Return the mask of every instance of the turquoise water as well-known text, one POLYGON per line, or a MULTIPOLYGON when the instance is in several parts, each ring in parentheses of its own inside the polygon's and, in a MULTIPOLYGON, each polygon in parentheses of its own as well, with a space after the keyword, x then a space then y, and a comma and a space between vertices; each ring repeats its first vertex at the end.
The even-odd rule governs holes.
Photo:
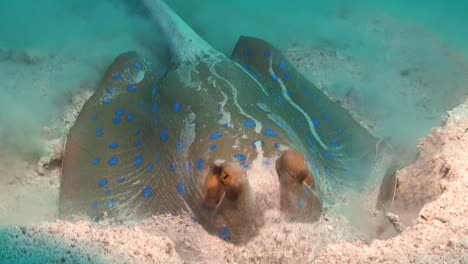
POLYGON ((95 253, 84 251, 80 246, 76 247, 70 247, 68 244, 64 245, 64 241, 55 240, 51 235, 41 234, 43 235, 31 234, 31 231, 25 228, 11 227, 0 229, 0 263, 15 263, 19 264, 40 263, 75 263, 79 264, 84 263, 104 263, 95 253))
MULTIPOLYGON (((239 35, 249 35, 263 38, 284 50, 297 46, 336 55, 326 68, 319 68, 309 73, 306 68, 301 68, 314 83, 322 83, 330 93, 345 101, 351 90, 356 92, 355 109, 362 117, 373 121, 374 133, 406 151, 414 151, 419 138, 427 134, 433 126, 438 125, 444 112, 461 101, 467 94, 468 53, 466 28, 468 20, 463 11, 466 4, 461 1, 432 1, 408 3, 404 1, 296 1, 292 5, 283 1, 251 1, 228 3, 213 0, 197 1, 172 0, 167 3, 212 46, 229 55, 239 35)), ((0 13, 0 86, 3 91, 0 101, 1 155, 17 156, 22 159, 34 160, 41 154, 40 133, 42 127, 51 125, 65 105, 70 104, 70 94, 78 92, 81 87, 96 87, 106 67, 117 55, 129 50, 135 50, 155 60, 168 56, 165 42, 142 6, 130 1, 65 1, 49 0, 33 5, 27 0, 3 1, 0 13)), ((319 61, 324 58, 310 58, 319 61)), ((305 60, 297 61, 299 66, 305 60)))
MULTIPOLYGON (((428 1, 423 4, 392 1, 336 1, 318 2, 300 1, 288 6, 282 1, 265 1, 226 3, 205 0, 194 3, 174 0, 168 2, 197 32, 216 48, 227 54, 231 52, 236 39, 242 34, 261 37, 280 47, 288 47, 291 43, 310 44, 316 48, 337 51, 352 58, 353 62, 366 75, 359 80, 349 77, 350 73, 338 67, 331 69, 333 77, 325 81, 334 95, 343 96, 350 85, 359 90, 362 97, 360 109, 364 114, 380 121, 382 130, 398 129, 394 132, 381 132, 383 136, 398 137, 400 142, 411 144, 438 122, 443 111, 460 101, 460 95, 467 89, 464 85, 467 53, 466 34, 461 34, 468 21, 463 15, 463 1, 428 1), (407 68, 420 70, 417 77, 428 85, 424 88, 425 100, 394 92, 397 86, 412 91, 412 85, 404 82, 398 72, 407 68), (430 109, 422 111, 418 108, 424 107, 430 109)), ((0 42, 1 62, 0 82, 4 93, 0 100, 5 112, 0 116, 3 138, 2 147, 17 152, 34 154, 39 151, 37 137, 39 129, 48 123, 64 105, 70 92, 76 92, 80 86, 95 86, 100 74, 115 56, 127 50, 136 50, 148 56, 161 56, 165 53, 164 43, 151 21, 146 20, 143 8, 128 1, 69 1, 62 3, 52 0, 43 1, 40 5, 34 6, 27 0, 2 2, 0 31, 3 36, 0 42), (24 54, 30 54, 33 64, 24 60, 24 54), (28 130, 19 129, 28 123, 28 130), (23 139, 19 145, 17 138, 23 139)))

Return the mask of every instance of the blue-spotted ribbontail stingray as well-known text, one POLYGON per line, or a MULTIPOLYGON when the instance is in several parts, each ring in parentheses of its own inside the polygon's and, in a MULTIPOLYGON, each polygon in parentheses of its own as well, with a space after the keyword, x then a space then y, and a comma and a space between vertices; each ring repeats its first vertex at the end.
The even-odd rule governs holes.
POLYGON ((254 235, 263 224, 262 207, 258 204, 245 172, 259 155, 263 157, 279 157, 276 162, 280 192, 280 209, 293 221, 315 221, 323 211, 322 204, 332 204, 339 201, 347 188, 365 188, 372 174, 376 160, 376 145, 378 141, 345 110, 332 101, 296 70, 280 52, 267 42, 253 37, 240 37, 230 58, 217 51, 201 38, 160 0, 143 1, 168 40, 172 57, 170 67, 163 71, 133 52, 122 54, 109 67, 99 87, 84 106, 68 136, 65 149, 60 192, 60 214, 64 217, 83 213, 98 221, 104 218, 139 219, 156 214, 173 214, 188 213, 209 231, 234 242, 242 242, 254 235))

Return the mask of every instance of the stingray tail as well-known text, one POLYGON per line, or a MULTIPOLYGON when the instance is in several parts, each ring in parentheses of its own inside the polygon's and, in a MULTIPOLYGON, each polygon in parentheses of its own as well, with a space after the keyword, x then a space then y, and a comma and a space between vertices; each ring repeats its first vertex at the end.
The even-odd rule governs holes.
POLYGON ((161 30, 169 44, 170 50, 175 61, 180 62, 188 61, 203 55, 216 53, 216 51, 205 41, 167 5, 161 0, 143 0, 144 5, 145 5, 152 17, 161 29, 161 30))

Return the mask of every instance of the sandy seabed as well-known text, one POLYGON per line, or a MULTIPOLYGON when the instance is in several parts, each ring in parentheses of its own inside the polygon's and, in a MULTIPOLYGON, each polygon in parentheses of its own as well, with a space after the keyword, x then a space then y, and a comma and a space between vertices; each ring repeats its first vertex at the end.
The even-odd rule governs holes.
POLYGON ((468 100, 465 103, 449 111, 441 127, 435 128, 429 136, 421 140, 419 147, 422 153, 432 153, 429 159, 422 156, 413 164, 409 166, 412 172, 406 174, 414 179, 419 179, 420 190, 414 188, 414 196, 420 196, 425 187, 431 188, 427 181, 436 181, 442 193, 436 200, 426 204, 418 214, 416 224, 404 230, 400 235, 388 240, 374 240, 369 245, 361 242, 332 244, 324 248, 315 259, 315 263, 371 263, 375 262, 386 263, 468 263, 468 100), (448 173, 444 172, 441 167, 450 168, 448 173), (435 152, 433 149, 434 145, 438 146, 435 152))

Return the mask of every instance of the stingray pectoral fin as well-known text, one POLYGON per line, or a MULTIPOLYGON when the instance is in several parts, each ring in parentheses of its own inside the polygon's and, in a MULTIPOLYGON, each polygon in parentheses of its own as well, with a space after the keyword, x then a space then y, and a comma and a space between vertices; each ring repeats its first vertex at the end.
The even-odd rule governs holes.
POLYGON ((376 158, 375 144, 379 141, 373 136, 345 109, 340 105, 332 100, 300 73, 296 69, 280 51, 264 40, 256 38, 241 36, 237 43, 231 57, 240 64, 270 92, 271 96, 264 99, 264 104, 268 106, 272 117, 278 116, 283 118, 289 126, 288 134, 293 136, 294 147, 303 153, 312 168, 315 177, 319 182, 334 185, 337 194, 341 193, 339 189, 343 184, 344 177, 348 177, 347 184, 356 184, 356 187, 361 188, 371 179, 371 174, 376 158))
POLYGON ((306 127, 314 136, 315 141, 317 141, 324 150, 332 149, 341 142, 333 141, 332 134, 340 134, 352 136, 354 140, 359 140, 371 145, 375 148, 376 139, 352 117, 348 111, 333 101, 297 70, 281 52, 266 41, 257 38, 241 36, 238 41, 232 54, 232 58, 241 64, 272 92, 293 108, 301 115, 307 119, 306 127))
POLYGON ((69 133, 65 147, 60 190, 59 209, 61 217, 69 217, 74 214, 85 214, 98 217, 105 215, 112 216, 131 216, 135 217, 160 212, 177 210, 169 200, 174 198, 162 190, 163 178, 166 168, 158 167, 157 160, 158 153, 162 151, 159 145, 160 139, 160 129, 154 125, 154 103, 157 99, 159 76, 157 69, 133 51, 120 56, 110 65, 99 87, 85 104, 69 133))

